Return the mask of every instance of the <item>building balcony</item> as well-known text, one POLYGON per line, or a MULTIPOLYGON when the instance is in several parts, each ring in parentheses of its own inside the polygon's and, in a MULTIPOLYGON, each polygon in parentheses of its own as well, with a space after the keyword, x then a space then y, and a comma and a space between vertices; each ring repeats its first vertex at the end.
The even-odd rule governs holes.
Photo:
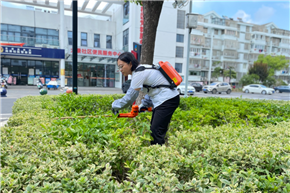
POLYGON ((264 48, 264 49, 253 48, 249 51, 252 53, 259 54, 265 54, 267 51, 268 50, 264 48))
POLYGON ((212 59, 215 60, 221 60, 221 56, 212 56, 212 59))
MULTIPOLYGON (((208 81, 208 77, 201 77, 201 81, 208 81)), ((211 81, 219 81, 219 78, 211 77, 211 81)))
POLYGON ((4 43, 25 43, 24 46, 25 47, 37 47, 48 48, 52 48, 59 49, 59 40, 55 39, 46 39, 42 38, 26 37, 22 36, 6 35, 1 34, 1 42, 4 43))
POLYGON ((189 75, 188 80, 189 81, 201 81, 201 76, 199 76, 189 75))
POLYGON ((227 39, 236 40, 237 39, 237 35, 236 35, 222 34, 221 37, 223 39, 227 39))
POLYGON ((235 50, 236 50, 240 48, 236 45, 224 45, 224 49, 235 50))
POLYGON ((275 75, 278 76, 290 76, 290 71, 288 70, 278 70, 280 71, 275 71, 275 75))
POLYGON ((221 50, 222 49, 222 45, 213 45, 213 49, 221 50))
POLYGON ((290 31, 286 30, 278 29, 272 29, 271 32, 273 34, 284 36, 285 36, 289 37, 290 35, 290 31))
POLYGON ((209 58, 209 54, 204 53, 200 52, 190 52, 190 58, 196 58, 205 59, 209 58))
POLYGON ((201 65, 199 64, 189 64, 189 70, 200 70, 201 69, 201 65))

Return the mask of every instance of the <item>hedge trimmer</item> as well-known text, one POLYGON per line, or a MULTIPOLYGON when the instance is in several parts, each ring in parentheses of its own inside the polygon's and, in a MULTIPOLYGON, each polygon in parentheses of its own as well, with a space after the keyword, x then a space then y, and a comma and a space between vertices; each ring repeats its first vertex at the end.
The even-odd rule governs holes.
MULTIPOLYGON (((139 111, 139 109, 138 105, 133 105, 130 113, 122 113, 118 114, 117 118, 133 118, 137 116, 139 111)), ((67 117, 55 118, 58 119, 66 119, 83 118, 88 118, 86 117, 90 118, 105 117, 112 117, 112 115, 97 115, 93 116, 81 116, 71 117, 67 117)), ((148 111, 152 111, 152 108, 142 108, 141 107, 140 112, 145 112, 146 110, 148 111)))

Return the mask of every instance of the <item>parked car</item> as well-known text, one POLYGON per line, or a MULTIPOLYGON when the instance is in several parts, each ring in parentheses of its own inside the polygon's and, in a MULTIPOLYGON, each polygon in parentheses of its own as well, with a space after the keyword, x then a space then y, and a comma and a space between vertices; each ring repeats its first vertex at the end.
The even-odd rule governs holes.
POLYGON ((274 87, 274 90, 277 92, 281 93, 286 92, 290 92, 290 86, 277 86, 279 87, 274 87))
MULTIPOLYGON (((185 84, 183 81, 181 84, 177 86, 177 90, 178 90, 180 94, 185 94, 185 84)), ((187 94, 194 95, 195 91, 195 88, 192 86, 188 84, 187 90, 187 94)))
POLYGON ((230 87, 229 83, 223 82, 214 82, 209 85, 207 85, 203 86, 203 92, 206 93, 211 92, 213 94, 219 93, 220 94, 223 92, 227 92, 225 93, 230 94, 232 90, 231 85, 230 87))
POLYGON ((195 88, 196 92, 202 91, 203 86, 199 83, 194 83, 196 82, 189 84, 195 88))
POLYGON ((245 86, 244 86, 242 90, 244 91, 242 92, 249 93, 260 93, 265 95, 266 94, 274 94, 275 92, 276 91, 272 88, 269 88, 263 85, 257 84, 253 84, 245 86))

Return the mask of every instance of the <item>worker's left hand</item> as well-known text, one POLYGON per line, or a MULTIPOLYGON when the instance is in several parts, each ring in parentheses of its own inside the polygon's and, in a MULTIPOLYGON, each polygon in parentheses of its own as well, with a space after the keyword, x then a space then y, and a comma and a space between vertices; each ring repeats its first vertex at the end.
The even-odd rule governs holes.
POLYGON ((120 114, 119 113, 119 111, 112 108, 112 111, 114 115, 120 114))
POLYGON ((139 107, 139 113, 144 112, 148 110, 149 109, 141 104, 139 107))

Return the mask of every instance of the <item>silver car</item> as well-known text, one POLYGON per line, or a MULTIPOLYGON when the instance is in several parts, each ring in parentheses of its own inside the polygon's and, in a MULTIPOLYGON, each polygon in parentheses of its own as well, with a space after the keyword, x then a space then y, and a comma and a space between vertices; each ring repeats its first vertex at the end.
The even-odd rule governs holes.
POLYGON ((221 94, 223 92, 227 92, 225 93, 230 94, 232 90, 231 84, 230 86, 229 83, 223 82, 214 82, 209 85, 205 85, 203 88, 203 92, 206 93, 210 92, 210 93, 214 94, 218 93, 221 94))

